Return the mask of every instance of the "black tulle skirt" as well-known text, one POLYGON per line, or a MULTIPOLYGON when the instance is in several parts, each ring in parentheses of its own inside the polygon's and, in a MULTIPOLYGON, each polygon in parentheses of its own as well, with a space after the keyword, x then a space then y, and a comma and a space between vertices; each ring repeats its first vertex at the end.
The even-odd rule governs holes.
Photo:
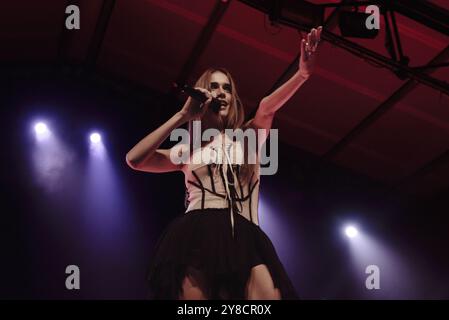
POLYGON ((234 238, 232 233, 228 209, 205 209, 195 210, 178 217, 167 227, 157 242, 148 273, 150 299, 178 299, 182 291, 183 280, 187 276, 199 285, 209 299, 245 299, 245 288, 252 267, 261 264, 265 264, 270 272, 275 286, 280 290, 282 299, 298 299, 295 290, 280 260, 270 239, 259 227, 238 214, 234 214, 234 238))

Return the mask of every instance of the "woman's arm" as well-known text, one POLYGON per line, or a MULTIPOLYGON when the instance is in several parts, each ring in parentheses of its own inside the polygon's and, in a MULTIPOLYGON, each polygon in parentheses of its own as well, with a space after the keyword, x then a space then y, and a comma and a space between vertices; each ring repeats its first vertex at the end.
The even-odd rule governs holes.
POLYGON ((305 39, 301 40, 300 50, 299 69, 291 78, 269 95, 263 98, 260 103, 252 124, 255 127, 268 130, 270 129, 275 112, 283 106, 312 74, 317 53, 316 51, 320 38, 322 27, 317 28, 319 29, 312 29, 310 33, 307 36, 307 40, 305 39))
POLYGON ((159 149, 157 148, 165 141, 172 131, 186 122, 185 117, 181 112, 178 112, 158 128, 149 134, 136 144, 126 155, 126 162, 132 169, 151 172, 166 172, 175 171, 180 169, 179 165, 174 164, 170 159, 170 149, 159 149))
POLYGON ((201 88, 197 88, 205 93, 209 99, 203 105, 190 98, 188 98, 181 111, 178 112, 158 128, 149 134, 136 144, 126 155, 126 162, 132 169, 137 170, 157 173, 181 170, 181 164, 176 164, 171 161, 170 154, 172 149, 179 147, 178 145, 170 149, 158 149, 161 144, 166 140, 173 130, 194 118, 202 117, 209 107, 212 97, 210 92, 201 88))

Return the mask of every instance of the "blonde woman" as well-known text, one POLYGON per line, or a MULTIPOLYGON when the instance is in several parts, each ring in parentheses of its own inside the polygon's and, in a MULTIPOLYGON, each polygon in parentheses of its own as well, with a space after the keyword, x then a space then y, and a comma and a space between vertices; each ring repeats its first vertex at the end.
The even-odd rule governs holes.
MULTIPOLYGON (((222 68, 211 68, 205 71, 195 84, 195 88, 203 92, 207 99, 203 104, 189 97, 181 110, 135 145, 126 155, 126 160, 131 169, 155 173, 182 171, 185 176, 187 207, 185 213, 177 217, 167 228, 157 243, 149 272, 149 281, 152 299, 297 299, 295 290, 269 238, 258 225, 258 202, 260 178, 260 162, 257 154, 255 164, 247 160, 251 149, 230 139, 226 133, 225 129, 264 130, 266 137, 271 126, 274 115, 312 74, 322 27, 312 30, 300 44, 301 54, 298 71, 278 89, 261 100, 254 118, 245 123, 243 107, 238 95, 235 83, 230 73, 222 68), (188 122, 191 129, 193 120, 201 121, 201 134, 205 129, 216 128, 216 133, 209 141, 201 142, 200 148, 193 149, 191 143, 177 145, 170 149, 158 148, 173 130, 188 122), (220 155, 210 162, 192 161, 197 151, 220 155), (173 161, 173 155, 187 155, 188 160, 180 163, 173 161), (213 98, 218 99, 221 105, 217 111, 209 108, 213 98), (244 161, 233 162, 237 158, 244 161)), ((264 142, 263 138, 257 142, 259 146, 264 142)))

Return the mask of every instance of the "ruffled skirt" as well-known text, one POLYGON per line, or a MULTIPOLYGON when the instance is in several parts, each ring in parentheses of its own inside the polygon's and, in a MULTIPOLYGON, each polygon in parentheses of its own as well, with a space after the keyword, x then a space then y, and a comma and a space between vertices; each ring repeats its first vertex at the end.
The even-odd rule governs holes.
POLYGON ((200 287, 209 299, 245 299, 245 287, 250 275, 251 268, 264 263, 270 272, 275 287, 279 289, 282 299, 298 299, 295 290, 280 260, 270 239, 259 227, 238 214, 234 214, 234 238, 232 233, 228 209, 204 209, 191 211, 176 218, 165 230, 157 242, 148 273, 150 299, 163 299, 174 300, 179 298, 182 293, 183 280, 187 276, 200 287))

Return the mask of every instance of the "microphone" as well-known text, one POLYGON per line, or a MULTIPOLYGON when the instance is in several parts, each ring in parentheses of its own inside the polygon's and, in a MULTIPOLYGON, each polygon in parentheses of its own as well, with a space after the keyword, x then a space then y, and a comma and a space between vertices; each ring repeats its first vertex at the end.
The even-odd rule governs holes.
MULTIPOLYGON (((208 99, 206 95, 201 91, 192 87, 188 86, 189 85, 180 86, 176 83, 174 83, 175 88, 179 89, 180 91, 185 93, 191 97, 199 102, 204 103, 208 99)), ((212 110, 213 112, 218 113, 222 105, 226 105, 226 102, 223 101, 216 98, 212 98, 212 100, 209 106, 212 110)))

